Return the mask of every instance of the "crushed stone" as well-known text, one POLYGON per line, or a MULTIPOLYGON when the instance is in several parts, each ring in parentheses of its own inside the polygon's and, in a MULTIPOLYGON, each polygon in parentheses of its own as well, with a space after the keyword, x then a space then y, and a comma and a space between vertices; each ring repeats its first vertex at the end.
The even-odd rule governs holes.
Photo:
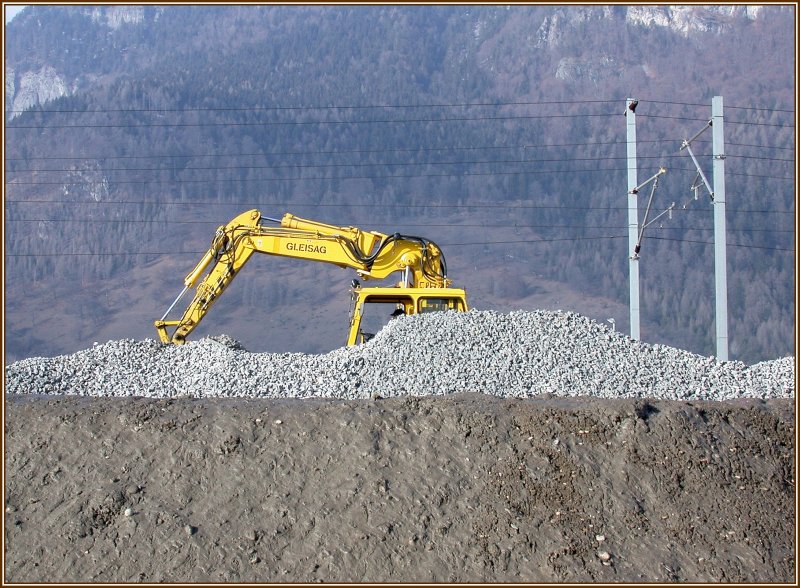
POLYGON ((787 357, 749 366, 737 361, 722 362, 668 346, 635 341, 601 323, 572 312, 538 310, 505 312, 471 310, 465 313, 443 312, 397 317, 365 344, 317 355, 297 353, 251 353, 227 335, 208 337, 176 347, 151 340, 116 339, 70 355, 20 360, 6 367, 6 394, 45 394, 98 396, 321 398, 360 399, 453 394, 460 392, 481 392, 501 397, 530 397, 539 395, 688 400, 727 400, 739 398, 793 398, 795 393, 795 358, 787 357))

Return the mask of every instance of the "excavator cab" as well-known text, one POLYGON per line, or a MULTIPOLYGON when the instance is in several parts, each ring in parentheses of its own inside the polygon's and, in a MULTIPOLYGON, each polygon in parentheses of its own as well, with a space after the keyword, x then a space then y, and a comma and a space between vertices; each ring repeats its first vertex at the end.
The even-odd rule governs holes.
POLYGON ((354 286, 351 291, 353 304, 350 317, 350 329, 347 344, 349 346, 364 343, 369 340, 392 319, 402 314, 409 315, 450 310, 462 312, 467 310, 466 295, 463 290, 454 288, 407 288, 397 289, 381 287, 365 288, 354 286))

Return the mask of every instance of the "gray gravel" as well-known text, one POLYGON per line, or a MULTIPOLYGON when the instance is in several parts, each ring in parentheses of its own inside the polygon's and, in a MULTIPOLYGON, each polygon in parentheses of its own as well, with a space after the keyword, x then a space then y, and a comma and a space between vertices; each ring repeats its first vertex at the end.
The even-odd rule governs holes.
POLYGON ((353 399, 410 395, 419 396, 474 391, 505 397, 527 397, 542 394, 561 396, 638 397, 685 400, 726 400, 738 398, 793 398, 795 393, 795 358, 789 357, 747 366, 740 362, 721 362, 671 347, 638 342, 595 321, 571 312, 521 311, 506 313, 473 310, 467 313, 435 313, 394 319, 367 344, 319 355, 250 353, 226 335, 201 339, 181 346, 163 345, 157 341, 114 340, 71 355, 25 359, 6 366, 6 393, 63 394, 99 396, 191 397, 321 397, 353 399))

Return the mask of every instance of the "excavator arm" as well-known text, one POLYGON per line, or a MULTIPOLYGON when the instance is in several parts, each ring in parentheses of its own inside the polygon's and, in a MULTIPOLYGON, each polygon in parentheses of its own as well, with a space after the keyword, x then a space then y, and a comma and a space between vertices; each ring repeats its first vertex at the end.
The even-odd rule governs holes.
MULTIPOLYGON (((200 261, 184 279, 184 289, 155 326, 162 342, 179 344, 183 343, 253 254, 258 253, 318 261, 352 269, 364 280, 386 278, 396 272, 404 274, 400 287, 417 290, 450 288, 444 257, 438 246, 426 238, 396 234, 388 235, 373 231, 366 232, 354 227, 339 227, 299 218, 288 213, 280 220, 263 217, 259 211, 254 209, 241 214, 217 229, 209 249, 200 261), (197 286, 192 300, 179 320, 167 320, 167 316, 186 292, 197 286)), ((466 310, 465 295, 461 295, 463 302, 460 309, 466 310)), ((351 332, 348 343, 353 345, 354 337, 351 332)))

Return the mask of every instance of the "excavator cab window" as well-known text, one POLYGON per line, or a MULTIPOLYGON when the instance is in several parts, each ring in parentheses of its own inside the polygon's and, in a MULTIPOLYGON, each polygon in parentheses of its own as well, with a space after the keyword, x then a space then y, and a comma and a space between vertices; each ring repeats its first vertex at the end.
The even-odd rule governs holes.
POLYGON ((458 298, 426 298, 428 297, 419 299, 419 313, 442 311, 452 310, 463 311, 463 303, 458 298))
POLYGON ((368 341, 391 320, 401 315, 406 314, 406 306, 409 305, 413 309, 413 301, 409 299, 407 300, 396 299, 390 300, 370 300, 368 299, 363 306, 360 329, 360 338, 362 342, 368 341))

